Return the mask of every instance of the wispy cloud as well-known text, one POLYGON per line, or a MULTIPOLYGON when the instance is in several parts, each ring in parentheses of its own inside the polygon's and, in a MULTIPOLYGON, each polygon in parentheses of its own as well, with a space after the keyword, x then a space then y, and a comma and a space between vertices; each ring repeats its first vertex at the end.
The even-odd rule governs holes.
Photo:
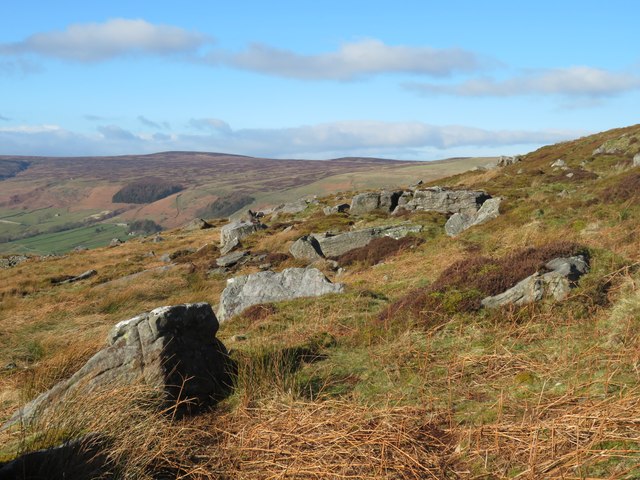
POLYGON ((141 115, 137 117, 137 118, 139 122, 148 127, 153 128, 158 130, 163 129, 169 130, 171 127, 169 123, 165 121, 163 122, 159 122, 153 121, 141 115))
POLYGON ((425 95, 436 95, 441 94, 468 97, 508 97, 524 95, 556 95, 568 97, 602 98, 613 96, 634 90, 640 89, 640 77, 630 73, 620 73, 584 66, 570 67, 525 73, 505 80, 496 80, 488 78, 474 79, 458 84, 410 83, 405 85, 406 88, 425 95))
POLYGON ((156 25, 141 19, 130 19, 116 18, 100 23, 88 23, 71 25, 62 31, 36 33, 19 42, 0 44, 0 54, 9 55, 30 54, 82 62, 90 62, 101 61, 128 54, 143 54, 164 55, 182 53, 194 53, 203 45, 210 42, 210 38, 200 33, 188 31, 178 27, 167 25, 156 25))
MULTIPOLYGON (((19 58, 9 60, 0 60, 0 76, 7 77, 23 77, 29 74, 38 73, 42 71, 42 67, 30 61, 19 58)), ((0 55, 3 53, 0 45, 0 55)))
POLYGON ((367 153, 376 156, 398 156, 404 158, 415 158, 420 156, 416 152, 437 150, 445 154, 461 148, 498 148, 547 144, 576 137, 586 132, 554 130, 488 130, 464 126, 439 126, 416 122, 347 121, 278 129, 233 129, 221 120, 218 129, 214 123, 211 129, 198 134, 170 134, 157 132, 151 135, 133 132, 114 125, 99 126, 95 135, 79 134, 54 126, 27 126, 0 128, 1 154, 78 155, 96 155, 138 153, 147 153, 165 150, 189 150, 237 153, 260 156, 323 158, 367 153))
POLYGON ((226 122, 222 120, 215 118, 202 118, 198 119, 191 119, 189 122, 189 126, 198 130, 205 131, 217 131, 223 133, 230 133, 231 129, 230 125, 226 122))
POLYGON ((208 62, 216 64, 222 64, 237 68, 278 76, 301 79, 338 80, 351 80, 378 74, 391 73, 400 73, 419 74, 440 77, 446 76, 459 72, 474 72, 482 69, 491 62, 470 51, 457 48, 438 49, 429 47, 401 46, 388 45, 377 39, 367 39, 343 44, 337 51, 318 54, 302 54, 258 43, 250 45, 244 52, 234 53, 217 51, 208 56, 208 62))
POLYGON ((10 118, 4 116, 0 114, 0 121, 10 121, 10 118))

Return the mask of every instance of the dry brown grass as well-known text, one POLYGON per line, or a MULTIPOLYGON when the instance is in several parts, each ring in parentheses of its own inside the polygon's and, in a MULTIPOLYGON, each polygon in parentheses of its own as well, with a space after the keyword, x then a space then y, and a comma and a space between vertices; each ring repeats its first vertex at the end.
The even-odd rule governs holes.
MULTIPOLYGON (((252 408, 244 408, 215 420, 214 443, 200 454, 200 458, 206 459, 209 470, 222 478, 251 479, 297 478, 302 479, 427 479, 456 478, 455 465, 455 438, 444 430, 439 421, 423 409, 404 407, 369 408, 340 402, 325 402, 319 403, 274 401, 267 404, 252 408)), ((209 429, 210 425, 204 424, 200 428, 209 429)))

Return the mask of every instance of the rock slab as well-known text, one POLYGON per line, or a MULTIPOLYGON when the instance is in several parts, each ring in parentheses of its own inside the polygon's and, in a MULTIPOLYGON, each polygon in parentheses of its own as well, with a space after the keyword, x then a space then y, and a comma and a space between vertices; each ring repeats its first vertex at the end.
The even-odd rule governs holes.
POLYGON ((519 306, 539 301, 548 295, 559 301, 565 299, 580 277, 589 271, 588 261, 584 256, 580 256, 553 259, 545 265, 546 273, 538 272, 524 279, 513 287, 498 295, 484 298, 481 302, 483 307, 490 308, 495 308, 507 305, 519 306))
POLYGON ((240 240, 248 236, 261 229, 266 228, 266 226, 258 222, 246 221, 237 221, 224 225, 221 229, 220 237, 221 253, 225 254, 230 251, 229 246, 232 245, 238 245, 240 240))
POLYGON ((57 405, 70 395, 83 395, 95 390, 140 382, 158 390, 169 406, 179 399, 191 399, 189 403, 182 406, 194 410, 221 398, 226 394, 231 383, 230 374, 231 365, 226 348, 215 336, 220 325, 209 303, 196 303, 161 307, 116 324, 108 334, 107 347, 97 353, 79 370, 70 378, 61 382, 26 405, 11 417, 7 425, 20 421, 31 421, 40 413, 57 405))
POLYGON ((479 225, 498 217, 500 213, 499 208, 502 199, 498 197, 485 200, 485 201, 477 212, 473 213, 456 213, 449 218, 445 225, 445 231, 448 236, 456 236, 475 225, 479 225))
POLYGON ((332 284, 319 269, 313 268, 289 268, 278 273, 271 271, 266 271, 235 277, 227 280, 227 285, 222 293, 217 314, 221 322, 253 305, 286 300, 303 297, 314 297, 334 293, 342 293, 344 289, 344 284, 332 284))

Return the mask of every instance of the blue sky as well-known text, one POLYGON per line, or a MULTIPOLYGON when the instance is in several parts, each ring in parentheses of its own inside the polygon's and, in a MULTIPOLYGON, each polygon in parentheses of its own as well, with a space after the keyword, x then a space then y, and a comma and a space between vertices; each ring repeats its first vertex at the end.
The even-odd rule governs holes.
POLYGON ((23 0, 3 9, 0 28, 0 154, 31 155, 103 155, 182 150, 214 151, 285 158, 326 158, 361 155, 408 159, 435 159, 455 156, 523 153, 543 145, 607 129, 635 124, 640 107, 640 53, 636 34, 640 3, 633 1, 465 1, 309 1, 167 2, 163 1, 53 2, 23 0))

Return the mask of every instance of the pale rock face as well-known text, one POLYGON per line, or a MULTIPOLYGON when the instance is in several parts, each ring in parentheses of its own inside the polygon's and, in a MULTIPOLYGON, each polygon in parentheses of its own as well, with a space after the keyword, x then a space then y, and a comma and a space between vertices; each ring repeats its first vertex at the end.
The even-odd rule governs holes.
POLYGON ((502 199, 498 197, 486 200, 477 212, 473 213, 456 213, 449 218, 445 225, 445 231, 448 236, 456 236, 473 226, 482 224, 498 217, 500 213, 499 209, 502 199))
POLYGON ((633 158, 633 166, 635 167, 640 166, 640 153, 637 153, 633 158))
POLYGON ((342 293, 345 285, 331 283, 320 270, 313 268, 289 268, 277 273, 270 270, 232 278, 227 281, 227 286, 222 293, 218 310, 218 317, 222 322, 253 305, 264 303, 274 302, 304 297, 314 297, 334 293, 342 293))
POLYGON ((243 239, 257 231, 267 227, 262 224, 256 222, 246 221, 237 221, 224 225, 221 229, 220 237, 221 249, 225 252, 222 254, 229 252, 228 248, 230 245, 237 244, 243 239))
POLYGON ((507 305, 513 305, 518 306, 542 300, 545 295, 553 297, 557 302, 565 299, 580 277, 589 272, 589 266, 585 257, 580 255, 575 257, 557 258, 548 262, 545 266, 547 273, 536 273, 524 279, 513 287, 498 295, 484 298, 481 303, 485 308, 495 308, 507 305))
POLYGON ((410 210, 430 211, 453 214, 457 213, 470 214, 477 212, 481 205, 490 197, 486 192, 480 191, 452 190, 440 187, 433 187, 421 190, 416 190, 413 194, 411 199, 407 201, 403 208, 410 210))
POLYGON ((352 200, 349 212, 355 215, 360 215, 372 212, 378 210, 390 213, 396 208, 399 199, 403 192, 399 191, 383 191, 379 192, 369 192, 355 195, 352 200))
POLYGON ((191 407, 195 409, 223 397, 231 384, 230 373, 232 365, 224 346, 215 336, 220 325, 209 304, 198 303, 161 307, 116 324, 109 333, 106 347, 98 352, 70 378, 59 383, 30 402, 17 412, 5 426, 21 421, 29 422, 39 414, 61 403, 70 395, 83 395, 95 390, 141 382, 157 390, 169 404, 178 399, 193 399, 191 407))

